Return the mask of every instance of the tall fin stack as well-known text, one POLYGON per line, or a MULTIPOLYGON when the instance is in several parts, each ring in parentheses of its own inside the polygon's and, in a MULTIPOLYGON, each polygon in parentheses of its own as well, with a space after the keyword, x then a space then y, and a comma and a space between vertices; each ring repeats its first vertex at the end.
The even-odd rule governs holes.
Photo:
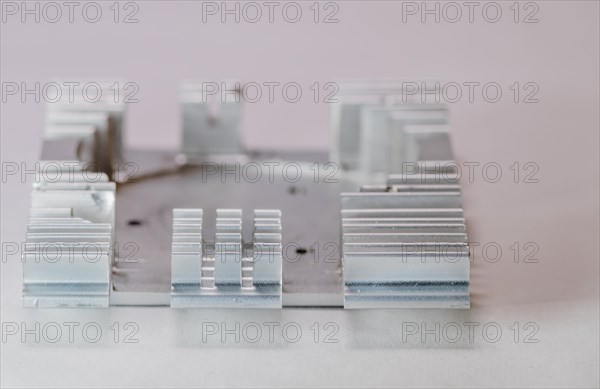
POLYGON ((115 229, 115 200, 116 184, 110 181, 122 158, 122 137, 126 107, 125 84, 117 82, 81 82, 62 82, 70 88, 69 94, 48 95, 52 103, 47 104, 41 161, 36 165, 36 179, 33 186, 31 210, 23 256, 23 305, 29 307, 108 307, 110 302, 111 274, 114 255, 115 229))
POLYGON ((377 192, 371 186, 368 191, 341 194, 344 285, 344 308, 469 308, 469 249, 460 198, 460 193, 453 184, 448 184, 445 191, 439 184, 424 184, 416 188, 411 187, 383 186, 377 192), (426 185, 432 185, 431 190, 426 190, 426 185))
POLYGON ((78 162, 42 162, 38 168, 38 173, 32 196, 32 205, 27 231, 25 248, 22 256, 23 266, 23 295, 22 299, 24 307, 108 307, 110 294, 110 274, 113 261, 115 186, 104 173, 91 173, 77 168, 81 166, 78 162))
POLYGON ((440 83, 376 83, 342 86, 340 100, 332 109, 335 141, 331 156, 344 170, 343 187, 360 191, 341 193, 341 216, 342 252, 345 308, 466 308, 470 307, 469 286, 469 248, 463 212, 457 165, 454 161, 448 129, 448 113, 445 106, 430 99, 439 91, 440 83))

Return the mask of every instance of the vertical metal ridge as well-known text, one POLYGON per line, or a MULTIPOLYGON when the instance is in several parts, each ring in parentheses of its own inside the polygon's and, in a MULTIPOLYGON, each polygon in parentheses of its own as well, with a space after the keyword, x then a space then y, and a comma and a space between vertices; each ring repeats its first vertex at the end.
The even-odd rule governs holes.
POLYGON ((172 244, 171 267, 171 279, 172 289, 175 290, 183 286, 201 282, 203 249, 202 233, 203 209, 173 209, 173 227, 172 244))
POLYGON ((281 290, 282 270, 282 235, 281 210, 255 210, 254 217, 254 229, 253 240, 254 238, 253 271, 252 278, 254 284, 261 284, 274 285, 281 290))

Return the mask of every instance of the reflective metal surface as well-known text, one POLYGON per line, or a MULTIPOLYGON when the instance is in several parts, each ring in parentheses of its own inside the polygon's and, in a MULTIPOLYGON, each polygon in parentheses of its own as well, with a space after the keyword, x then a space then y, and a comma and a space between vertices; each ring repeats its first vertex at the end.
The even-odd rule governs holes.
POLYGON ((446 106, 420 101, 397 84, 357 84, 343 86, 339 104, 333 104, 332 119, 334 139, 329 160, 324 153, 303 153, 244 150, 240 142, 240 89, 234 84, 221 84, 225 94, 217 97, 204 84, 186 83, 181 87, 182 131, 183 142, 180 152, 122 150, 125 104, 102 101, 92 107, 81 102, 57 104, 48 110, 43 156, 59 162, 46 161, 40 165, 42 179, 35 184, 25 253, 23 302, 25 306, 105 307, 111 305, 169 305, 180 308, 280 308, 286 306, 335 306, 348 308, 469 307, 469 250, 459 180, 450 143, 446 106), (50 264, 51 256, 62 250, 70 253, 69 260, 50 264), (86 256, 90 246, 98 247, 98 261, 89 261, 86 256), (48 172, 60 174, 56 181, 48 172))
POLYGON ((255 210, 254 215, 253 243, 251 247, 244 245, 242 238, 242 211, 233 209, 217 209, 216 230, 211 250, 202 238, 202 209, 174 209, 173 214, 173 238, 171 268, 171 307, 178 308, 282 308, 282 265, 282 249, 281 212, 277 210, 255 210))

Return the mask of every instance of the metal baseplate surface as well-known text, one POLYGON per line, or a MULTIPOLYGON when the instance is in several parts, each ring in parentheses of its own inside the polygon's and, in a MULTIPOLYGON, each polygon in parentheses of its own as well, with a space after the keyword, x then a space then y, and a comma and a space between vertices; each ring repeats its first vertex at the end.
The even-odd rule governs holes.
POLYGON ((47 109, 42 156, 33 190, 23 261, 23 306, 42 308, 50 307, 169 306, 173 308, 233 308, 342 307, 348 309, 377 308, 469 308, 470 255, 458 172, 450 142, 447 107, 439 103, 416 100, 414 92, 406 93, 401 82, 343 83, 331 112, 331 152, 281 152, 270 150, 245 150, 240 138, 242 84, 235 82, 223 83, 226 98, 220 100, 206 93, 203 82, 187 82, 181 86, 182 144, 180 152, 126 150, 122 145, 127 104, 107 100, 94 103, 60 100, 47 109), (290 180, 290 168, 299 173, 290 180))

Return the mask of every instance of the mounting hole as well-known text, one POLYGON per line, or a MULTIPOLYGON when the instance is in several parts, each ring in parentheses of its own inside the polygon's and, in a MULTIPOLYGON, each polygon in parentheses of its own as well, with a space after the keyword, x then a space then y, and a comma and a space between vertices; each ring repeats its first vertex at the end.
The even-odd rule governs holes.
POLYGON ((291 195, 305 195, 307 192, 307 188, 303 186, 292 185, 288 187, 288 193, 291 195))
POLYGON ((300 255, 305 254, 309 251, 305 248, 303 248, 301 247, 296 249, 296 253, 300 255))
POLYGON ((144 223, 141 220, 137 219, 129 219, 127 223, 128 226, 140 226, 144 223))

